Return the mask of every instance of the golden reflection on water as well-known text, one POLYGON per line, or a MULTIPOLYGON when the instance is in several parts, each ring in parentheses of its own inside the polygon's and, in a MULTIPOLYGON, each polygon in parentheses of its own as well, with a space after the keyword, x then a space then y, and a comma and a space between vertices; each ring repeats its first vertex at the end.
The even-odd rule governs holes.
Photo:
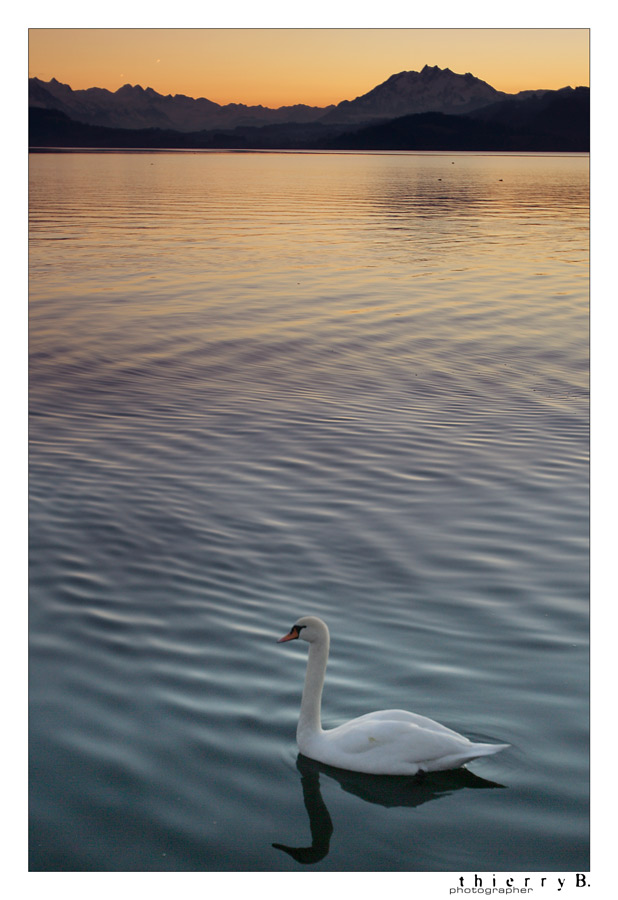
MULTIPOLYGON (((449 154, 38 154, 31 159, 31 313, 33 349, 47 340, 54 321, 76 333, 72 353, 110 353, 162 361, 171 353, 171 334, 180 341, 173 353, 197 353, 212 341, 274 341, 284 361, 287 342, 312 339, 316 355, 306 377, 338 376, 342 349, 354 367, 368 373, 382 367, 384 357, 414 358, 416 365, 442 369, 474 360, 500 388, 495 366, 482 363, 469 341, 490 346, 522 378, 531 358, 543 353, 543 334, 550 328, 555 353, 565 365, 573 329, 587 329, 588 157, 455 155, 449 154), (363 353, 353 350, 346 323, 352 317, 366 321, 363 353), (45 297, 60 298, 61 313, 49 318, 45 297), (335 356, 316 351, 331 344, 335 356)), ((550 377, 549 355, 544 356, 542 381, 550 377)), ((583 372, 586 360, 568 360, 583 372)))

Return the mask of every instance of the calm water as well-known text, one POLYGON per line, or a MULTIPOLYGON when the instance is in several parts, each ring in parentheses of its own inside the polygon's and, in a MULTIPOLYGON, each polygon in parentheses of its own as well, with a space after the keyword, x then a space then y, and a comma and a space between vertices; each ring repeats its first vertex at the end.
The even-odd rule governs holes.
POLYGON ((369 871, 587 871, 588 857, 588 157, 374 154, 86 153, 31 155, 30 404, 31 868, 35 870, 369 871), (298 759, 295 734, 307 645, 274 643, 301 614, 317 613, 329 623, 332 641, 322 713, 326 726, 374 709, 401 707, 431 716, 475 739, 511 743, 511 749, 461 770, 416 780, 353 775, 298 759))

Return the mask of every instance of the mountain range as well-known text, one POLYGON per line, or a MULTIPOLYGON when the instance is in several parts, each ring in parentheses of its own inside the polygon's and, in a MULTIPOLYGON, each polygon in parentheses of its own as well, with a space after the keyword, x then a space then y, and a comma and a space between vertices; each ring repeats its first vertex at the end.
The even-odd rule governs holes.
POLYGON ((589 88, 526 91, 511 95, 500 91, 469 73, 462 75, 434 66, 426 66, 420 71, 399 72, 363 95, 324 108, 300 104, 274 109, 235 103, 222 105, 202 97, 195 99, 181 95, 162 95, 150 88, 126 85, 114 92, 99 88, 76 90, 53 79, 46 83, 35 77, 29 80, 30 147, 98 147, 274 149, 440 149, 584 151, 589 150, 589 88))

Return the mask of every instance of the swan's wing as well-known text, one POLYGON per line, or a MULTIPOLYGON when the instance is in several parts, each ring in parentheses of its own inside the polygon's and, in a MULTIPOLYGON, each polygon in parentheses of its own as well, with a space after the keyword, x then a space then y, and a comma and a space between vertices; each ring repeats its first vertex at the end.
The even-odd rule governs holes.
MULTIPOLYGON (((351 721, 323 734, 332 749, 348 759, 362 755, 372 755, 384 760, 388 759, 416 762, 433 760, 461 751, 471 744, 466 738, 449 729, 425 727, 422 722, 414 721, 415 717, 392 717, 376 716, 370 714, 351 721)), ((438 725, 432 720, 426 720, 433 726, 438 725)))

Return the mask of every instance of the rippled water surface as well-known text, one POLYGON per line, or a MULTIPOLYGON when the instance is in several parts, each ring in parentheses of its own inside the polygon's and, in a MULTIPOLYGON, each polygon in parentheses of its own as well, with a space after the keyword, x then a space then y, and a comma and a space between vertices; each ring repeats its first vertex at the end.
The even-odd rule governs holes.
POLYGON ((79 153, 30 156, 30 396, 31 868, 37 870, 587 871, 588 867, 588 157, 371 154, 79 153), (510 749, 457 771, 414 780, 354 775, 297 758, 295 731, 308 645, 275 643, 302 613, 320 614, 331 628, 331 655, 322 706, 325 726, 374 709, 398 707, 429 715, 475 739, 510 743, 510 749))

